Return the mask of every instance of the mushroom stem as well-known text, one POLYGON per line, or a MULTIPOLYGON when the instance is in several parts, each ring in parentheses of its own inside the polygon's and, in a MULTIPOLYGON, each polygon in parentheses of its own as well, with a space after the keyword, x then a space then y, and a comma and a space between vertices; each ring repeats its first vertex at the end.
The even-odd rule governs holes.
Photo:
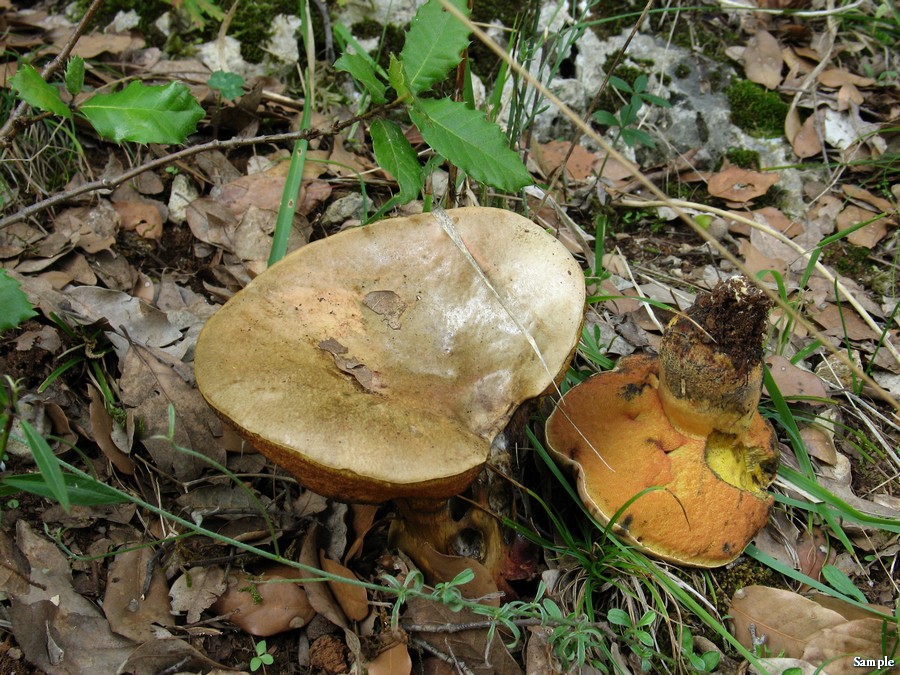
POLYGON ((764 293, 743 277, 736 277, 718 285, 712 293, 698 296, 696 303, 685 313, 675 317, 667 327, 659 351, 660 371, 659 395, 667 417, 682 432, 697 436, 708 436, 711 432, 742 433, 748 430, 758 407, 763 380, 762 360, 768 313, 772 305, 764 293))
POLYGON ((483 503, 486 499, 486 491, 479 491, 477 482, 474 487, 474 505, 455 497, 448 500, 400 499, 394 501, 399 516, 391 525, 389 536, 390 544, 408 555, 416 564, 429 582, 446 581, 446 571, 435 569, 435 560, 447 556, 460 556, 469 558, 483 565, 496 583, 499 590, 510 593, 510 589, 503 575, 502 563, 507 552, 499 520, 487 510, 483 503))

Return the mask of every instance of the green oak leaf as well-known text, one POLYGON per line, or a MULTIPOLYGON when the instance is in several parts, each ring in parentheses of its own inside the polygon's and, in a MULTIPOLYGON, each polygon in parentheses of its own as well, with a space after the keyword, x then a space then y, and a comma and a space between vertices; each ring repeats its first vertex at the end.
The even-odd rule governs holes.
POLYGON ((499 127, 486 119, 483 113, 468 108, 465 104, 445 98, 438 100, 418 99, 410 110, 410 116, 420 131, 424 139, 434 150, 478 181, 508 192, 513 192, 533 183, 533 179, 517 154, 508 147, 506 139, 499 127))
POLYGON ((23 65, 10 80, 10 84, 23 100, 35 108, 58 115, 67 119, 71 117, 71 112, 67 105, 61 100, 59 91, 45 81, 38 71, 32 65, 23 65))
POLYGON ((196 130, 196 125, 204 114, 203 109, 192 96, 186 86, 177 82, 156 86, 147 86, 140 82, 134 81, 122 91, 110 94, 97 94, 81 105, 80 111, 101 135, 116 142, 129 141, 140 143, 179 144, 184 142, 188 136, 196 130))

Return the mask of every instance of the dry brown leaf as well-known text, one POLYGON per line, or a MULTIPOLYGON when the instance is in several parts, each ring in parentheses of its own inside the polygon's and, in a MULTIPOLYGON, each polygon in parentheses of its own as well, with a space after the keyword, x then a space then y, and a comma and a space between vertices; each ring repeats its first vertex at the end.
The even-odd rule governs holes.
POLYGON ((818 80, 823 86, 837 88, 847 84, 851 84, 860 87, 869 87, 875 85, 875 81, 869 78, 859 76, 841 68, 835 68, 822 71, 818 76, 818 80))
MULTIPOLYGON (((882 639, 890 644, 896 641, 897 630, 888 623, 886 627, 884 619, 866 618, 846 622, 839 625, 821 630, 810 638, 801 658, 817 665, 825 665, 831 675, 855 675, 860 672, 860 667, 853 662, 858 658, 874 661, 867 670, 872 671, 877 669, 875 663, 881 660, 881 668, 886 663, 882 639)), ((887 671, 895 675, 900 672, 900 668, 895 667, 887 671)))
POLYGON ((122 367, 121 383, 122 402, 129 408, 128 414, 144 420, 145 444, 160 470, 174 474, 178 480, 192 480, 208 467, 207 463, 185 453, 165 440, 168 433, 168 406, 173 405, 175 412, 175 446, 187 447, 221 464, 225 462, 225 453, 216 440, 216 436, 221 435, 221 423, 205 402, 194 385, 190 367, 158 350, 142 347, 135 344, 127 352, 122 367))
POLYGON ((738 590, 733 597, 728 613, 732 617, 733 635, 748 649, 754 649, 751 625, 757 638, 765 637, 765 644, 770 653, 784 655, 791 658, 801 658, 811 636, 824 629, 840 625, 846 622, 842 616, 790 591, 755 585, 738 590))
POLYGON ((875 613, 880 613, 890 617, 893 613, 893 609, 885 606, 872 604, 867 604, 868 610, 835 597, 823 593, 815 592, 810 595, 809 599, 826 608, 834 611, 840 614, 848 621, 854 621, 859 619, 878 618, 875 613))
POLYGON ((55 544, 34 533, 24 520, 17 520, 16 525, 16 542, 30 565, 30 583, 25 591, 13 596, 10 609, 11 629, 26 658, 47 675, 70 675, 74 673, 115 673, 134 648, 135 642, 111 632, 108 622, 95 605, 76 592, 72 586, 72 575, 69 563, 55 544))
POLYGON ((202 567, 193 567, 177 578, 169 590, 172 612, 179 615, 186 614, 187 621, 193 624, 200 620, 202 612, 209 608, 225 591, 227 587, 224 568, 217 566, 206 566, 202 567))
POLYGON ((353 559, 361 549, 366 535, 369 531, 374 523, 375 517, 378 510, 378 506, 365 504, 351 504, 350 508, 352 516, 352 526, 351 530, 354 538, 347 551, 344 557, 344 562, 353 559))
POLYGON ((134 50, 143 46, 143 40, 126 34, 98 33, 91 33, 81 37, 76 44, 72 52, 73 55, 86 59, 91 59, 105 52, 116 55, 120 55, 127 50, 134 50))
POLYGON ((366 158, 344 149, 343 138, 339 135, 335 135, 329 161, 325 166, 330 172, 341 177, 355 178, 362 177, 372 179, 375 166, 366 158))
POLYGON ((224 205, 239 219, 251 205, 278 213, 284 186, 287 168, 287 164, 277 164, 266 171, 243 176, 226 184, 218 191, 213 193, 213 198, 224 205))
POLYGON ((427 581, 432 584, 452 581, 457 575, 466 570, 472 571, 474 575, 473 579, 467 583, 459 586, 460 592, 464 597, 472 599, 481 599, 483 604, 499 606, 498 587, 487 568, 475 559, 463 556, 449 555, 439 553, 427 542, 421 541, 418 550, 408 552, 421 565, 427 581))
MULTIPOLYGON (((331 592, 328 584, 323 581, 312 581, 304 584, 308 599, 313 608, 332 623, 344 629, 345 633, 350 632, 350 625, 345 614, 331 592)), ((302 544, 299 562, 310 568, 317 569, 319 565, 317 538, 319 528, 318 524, 313 524, 306 533, 302 544)))
POLYGON ((148 641, 158 637, 153 625, 168 626, 174 623, 171 613, 165 576, 160 566, 154 563, 150 568, 152 576, 147 585, 148 565, 155 554, 149 546, 119 553, 109 568, 105 595, 103 601, 103 611, 113 631, 138 642, 148 641))
MULTIPOLYGON (((536 144, 537 152, 537 159, 546 177, 560 168, 572 144, 565 141, 551 141, 544 144, 536 144)), ((582 181, 592 176, 594 164, 598 161, 597 155, 576 144, 566 164, 566 171, 571 180, 582 181)))
POLYGON ((792 47, 785 47, 782 51, 782 57, 789 70, 791 75, 805 75, 811 72, 815 66, 806 59, 801 57, 792 47))
POLYGON ((550 645, 549 638, 552 633, 552 627, 532 626, 529 629, 529 635, 525 655, 526 675, 560 675, 563 671, 554 655, 552 646, 550 645))
POLYGON ((784 397, 796 397, 827 398, 827 392, 821 380, 816 374, 801 368, 793 364, 786 358, 780 355, 771 355, 766 358, 766 364, 779 391, 784 397))
POLYGON ((179 672, 203 672, 209 675, 233 673, 233 670, 214 661, 183 640, 171 638, 169 639, 155 639, 138 646, 121 666, 118 672, 133 675, 158 675, 159 673, 172 672, 174 667, 179 672))
POLYGON ((864 102, 865 98, 856 86, 852 84, 846 84, 841 86, 837 94, 838 111, 848 110, 856 106, 860 106, 864 102))
POLYGON ((397 643, 377 655, 373 660, 368 663, 366 667, 368 675, 409 675, 412 670, 412 661, 407 646, 402 643, 397 643))
POLYGON ((739 239, 739 252, 744 261, 745 266, 748 272, 755 274, 764 270, 772 270, 782 275, 786 274, 788 267, 788 263, 781 259, 773 257, 762 251, 749 240, 745 239, 739 239))
POLYGON ((812 532, 805 530, 801 531, 796 547, 798 562, 798 570, 802 573, 815 580, 820 582, 822 567, 826 564, 832 564, 836 556, 836 551, 828 546, 828 542, 821 528, 814 528, 812 532))
POLYGON ((228 574, 227 589, 211 607, 212 611, 223 616, 246 632, 256 636, 263 637, 305 626, 316 614, 302 585, 285 581, 300 578, 303 574, 294 568, 284 565, 271 565, 257 575, 235 572, 228 574))
POLYGON ((843 231, 861 222, 872 221, 846 236, 849 243, 871 249, 886 236, 888 227, 888 219, 875 216, 879 215, 850 203, 837 216, 836 223, 838 231, 843 231))
POLYGON ((747 79, 762 85, 769 89, 775 89, 782 81, 781 73, 783 65, 782 48, 776 39, 768 31, 760 30, 749 41, 743 53, 743 62, 747 79))
POLYGON ((814 426, 802 426, 800 430, 800 434, 809 455, 831 466, 835 465, 837 460, 837 453, 832 436, 822 429, 814 426))
POLYGON ((143 198, 133 200, 114 202, 113 206, 119 216, 122 228, 127 231, 134 231, 140 236, 147 239, 158 240, 163 236, 163 224, 168 216, 168 208, 159 201, 143 198))
MULTIPOLYGON (((335 598, 347 617, 353 621, 362 621, 369 613, 369 607, 367 593, 364 587, 328 580, 328 585, 335 598)), ((353 572, 341 564, 326 557, 323 551, 320 551, 321 570, 347 579, 355 582, 359 579, 353 572)))
POLYGON ((789 142, 793 143, 802 126, 797 108, 790 108, 785 119, 785 136, 789 142))
MULTIPOLYGON (((343 629, 345 639, 347 646, 358 662, 360 659, 361 646, 359 638, 351 628, 346 616, 329 589, 328 584, 323 581, 312 581, 304 584, 308 600, 315 610, 333 624, 343 629)), ((299 557, 299 562, 313 569, 318 568, 319 562, 317 537, 318 538, 319 525, 315 523, 310 526, 304 538, 299 557)))
POLYGON ((801 158, 806 158, 814 156, 822 152, 822 143, 817 125, 821 124, 818 114, 815 112, 804 121, 791 141, 793 150, 796 155, 801 158))
POLYGON ((116 436, 126 443, 128 439, 124 429, 117 428, 111 416, 107 410, 101 393, 92 385, 88 383, 88 392, 90 400, 89 413, 92 433, 95 441, 107 458, 115 465, 118 470, 127 475, 133 475, 135 468, 134 462, 128 454, 121 450, 113 438, 113 432, 117 431, 116 436))
POLYGON ((865 189, 855 185, 849 184, 845 184, 841 186, 843 193, 849 198, 861 201, 870 205, 879 211, 886 214, 897 213, 897 207, 888 200, 878 196, 865 189))
POLYGON ((763 173, 732 166, 717 173, 710 177, 707 187, 710 195, 734 202, 745 202, 764 194, 775 184, 779 181, 779 176, 774 173, 763 173))

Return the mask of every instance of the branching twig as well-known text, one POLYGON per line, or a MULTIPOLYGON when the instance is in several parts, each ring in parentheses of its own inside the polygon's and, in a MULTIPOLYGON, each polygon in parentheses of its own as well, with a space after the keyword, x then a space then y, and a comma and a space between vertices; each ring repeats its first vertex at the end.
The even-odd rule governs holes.
POLYGON ((452 656, 446 654, 427 642, 423 640, 415 638, 411 638, 410 642, 414 645, 428 652, 442 661, 452 666, 455 666, 459 671, 465 675, 474 675, 474 672, 464 664, 460 662, 452 656))
MULTIPOLYGON (((93 0, 58 55, 44 67, 40 74, 46 82, 61 67, 86 29, 92 18, 103 2, 103 0, 93 0)), ((25 101, 21 101, 9 117, 6 122, 0 130, 0 150, 5 150, 19 133, 35 120, 24 117, 28 105, 25 101)))

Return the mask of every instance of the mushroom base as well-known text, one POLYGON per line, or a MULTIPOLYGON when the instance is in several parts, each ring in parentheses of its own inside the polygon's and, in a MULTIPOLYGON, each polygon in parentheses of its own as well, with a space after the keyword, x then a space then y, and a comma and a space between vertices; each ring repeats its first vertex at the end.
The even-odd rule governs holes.
POLYGON ((399 518, 392 523, 389 534, 390 544, 409 556, 422 572, 427 582, 433 584, 450 580, 466 568, 476 571, 476 580, 462 587, 463 594, 469 597, 480 597, 491 590, 484 587, 484 582, 488 576, 508 598, 516 596, 504 576, 504 563, 508 556, 508 546, 505 542, 500 522, 486 507, 485 492, 476 487, 473 502, 456 497, 449 500, 425 500, 421 499, 395 500, 399 518))

